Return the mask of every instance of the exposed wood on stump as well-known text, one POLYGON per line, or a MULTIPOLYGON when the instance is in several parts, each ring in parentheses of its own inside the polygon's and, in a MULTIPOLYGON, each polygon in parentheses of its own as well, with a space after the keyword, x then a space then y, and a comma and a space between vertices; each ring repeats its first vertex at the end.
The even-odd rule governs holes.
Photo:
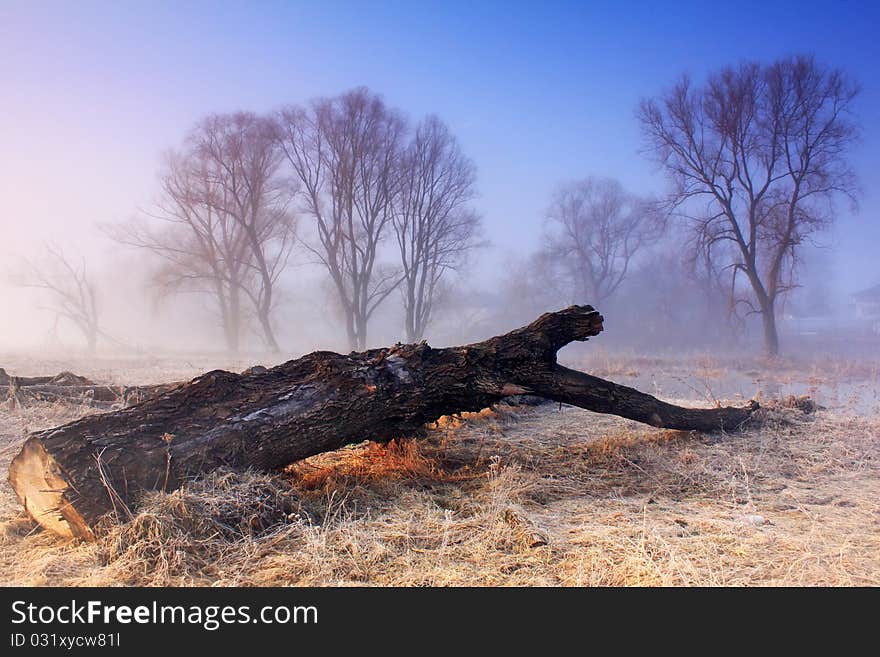
POLYGON ((310 456, 364 440, 386 441, 411 434, 442 415, 483 409, 510 395, 530 394, 671 429, 734 430, 747 421, 758 406, 754 402, 743 408, 686 409, 662 402, 641 392, 557 365, 556 352, 571 341, 584 341, 602 330, 602 316, 590 306, 574 306, 559 312, 545 314, 528 326, 472 345, 435 349, 423 342, 345 355, 319 351, 270 369, 237 374, 214 370, 166 393, 121 411, 85 417, 61 427, 32 434, 10 466, 9 480, 29 514, 43 526, 62 535, 91 539, 97 519, 108 511, 127 513, 144 490, 173 490, 189 478, 221 466, 273 470, 310 456))

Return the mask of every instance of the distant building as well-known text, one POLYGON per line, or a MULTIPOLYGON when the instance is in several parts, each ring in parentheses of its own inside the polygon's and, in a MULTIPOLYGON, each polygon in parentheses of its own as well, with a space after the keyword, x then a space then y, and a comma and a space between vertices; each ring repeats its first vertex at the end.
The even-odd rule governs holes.
POLYGON ((880 319, 880 284, 874 286, 856 293, 852 295, 852 301, 854 306, 856 318, 869 320, 880 319))

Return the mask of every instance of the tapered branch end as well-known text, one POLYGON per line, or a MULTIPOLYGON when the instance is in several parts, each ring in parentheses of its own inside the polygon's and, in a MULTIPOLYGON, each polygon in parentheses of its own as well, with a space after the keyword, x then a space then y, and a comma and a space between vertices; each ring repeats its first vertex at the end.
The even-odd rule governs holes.
POLYGON ((542 336, 548 340, 554 352, 569 343, 575 341, 585 341, 594 336, 598 335, 603 329, 603 316, 590 305, 573 305, 563 310, 551 313, 545 313, 525 329, 542 336))

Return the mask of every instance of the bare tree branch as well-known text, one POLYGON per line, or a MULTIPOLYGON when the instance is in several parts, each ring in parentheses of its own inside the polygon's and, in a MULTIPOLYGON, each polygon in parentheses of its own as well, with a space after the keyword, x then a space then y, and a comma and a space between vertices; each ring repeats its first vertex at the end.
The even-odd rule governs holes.
POLYGON ((23 287, 45 290, 48 294, 50 305, 46 308, 55 314, 57 324, 59 317, 68 320, 83 334, 90 354, 95 352, 99 336, 104 335, 99 322, 99 309, 97 289, 95 282, 88 274, 86 260, 82 256, 78 264, 74 264, 57 245, 46 245, 47 255, 44 262, 39 265, 24 259, 22 266, 11 276, 13 284, 23 287))
POLYGON ((400 281, 401 276, 379 271, 379 251, 392 219, 395 201, 400 189, 399 166, 405 122, 378 97, 363 87, 332 98, 317 100, 306 108, 290 107, 279 113, 277 133, 279 146, 301 188, 302 210, 312 218, 318 242, 307 247, 326 269, 332 281, 345 318, 346 330, 350 348, 362 350, 366 346, 368 321, 378 305, 384 301, 400 281))
POLYGON ((766 67, 750 62, 712 74, 704 86, 696 88, 686 78, 658 99, 643 101, 638 113, 649 149, 666 171, 672 184, 671 206, 691 224, 699 246, 710 262, 719 258, 734 266, 721 268, 730 272, 731 308, 744 305, 761 315, 767 353, 778 354, 779 345, 775 314, 777 301, 795 286, 797 255, 804 241, 833 222, 835 198, 842 196, 854 202, 856 183, 845 156, 859 132, 850 111, 859 89, 839 71, 824 68, 807 56, 784 58, 766 67), (751 298, 743 298, 735 281, 738 272, 747 278, 751 298), (718 248, 730 244, 734 249, 718 248))
POLYGON ((660 213, 656 205, 627 193, 616 180, 587 178, 560 187, 555 193, 547 214, 547 228, 544 247, 550 265, 556 269, 573 301, 591 299, 600 304, 613 295, 625 278, 634 257, 657 235, 662 224, 660 213))
POLYGON ((459 268, 471 250, 479 245, 477 239, 481 220, 467 205, 475 195, 475 165, 463 155, 457 142, 444 123, 432 115, 419 124, 401 160, 401 188, 393 223, 401 261, 406 340, 412 343, 422 340, 435 311, 444 275, 459 268))

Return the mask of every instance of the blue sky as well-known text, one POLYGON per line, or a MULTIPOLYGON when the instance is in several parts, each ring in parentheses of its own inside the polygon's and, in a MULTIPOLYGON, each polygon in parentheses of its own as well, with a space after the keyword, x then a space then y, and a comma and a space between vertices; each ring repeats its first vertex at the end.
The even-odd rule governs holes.
POLYGON ((8 231, 0 255, 48 239, 68 238, 82 249, 108 248, 92 225, 126 218, 153 198, 159 153, 177 142, 198 117, 210 112, 243 109, 261 111, 366 84, 412 117, 434 112, 449 123, 479 168, 480 206, 495 249, 485 254, 489 267, 499 264, 503 250, 529 251, 534 247, 551 190, 561 181, 588 175, 614 176, 635 192, 658 192, 664 178, 640 152, 640 135, 633 111, 640 98, 660 92, 685 71, 698 78, 715 68, 744 59, 767 60, 790 53, 812 52, 824 63, 844 68, 864 86, 858 105, 865 137, 852 155, 864 192, 859 215, 842 212, 837 230, 824 241, 833 245, 834 285, 843 292, 880 281, 878 118, 880 111, 880 55, 876 31, 880 18, 880 3, 814 2, 703 3, 553 2, 25 2, 0 0, 0 189, 4 202, 0 223, 26 227, 8 231))

